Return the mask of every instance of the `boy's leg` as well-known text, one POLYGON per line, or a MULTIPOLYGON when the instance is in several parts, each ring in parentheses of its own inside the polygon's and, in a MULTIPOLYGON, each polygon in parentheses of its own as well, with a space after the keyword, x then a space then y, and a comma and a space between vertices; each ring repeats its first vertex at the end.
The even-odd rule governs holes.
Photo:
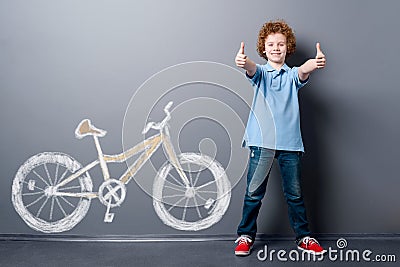
POLYGON ((250 147, 250 155, 248 167, 247 184, 243 207, 242 219, 238 227, 237 232, 238 236, 245 235, 250 236, 254 242, 257 230, 257 226, 256 222, 260 207, 261 207, 261 201, 265 194, 269 174, 274 158, 275 154, 274 150, 257 147, 250 147))
POLYGON ((282 179, 282 185, 285 198, 288 206, 288 210, 289 220, 292 227, 296 235, 296 241, 306 236, 310 235, 304 202, 301 190, 300 174, 301 172, 301 152, 289 151, 277 151, 277 157, 280 168, 282 179))

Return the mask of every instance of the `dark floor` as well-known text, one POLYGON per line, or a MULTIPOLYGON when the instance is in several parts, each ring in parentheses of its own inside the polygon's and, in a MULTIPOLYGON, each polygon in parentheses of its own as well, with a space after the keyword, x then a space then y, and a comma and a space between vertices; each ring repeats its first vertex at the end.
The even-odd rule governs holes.
POLYGON ((187 266, 193 267, 198 266, 340 266, 400 266, 400 237, 384 237, 360 238, 348 237, 339 244, 338 239, 326 238, 319 240, 326 249, 331 249, 331 254, 327 253, 322 261, 307 258, 303 259, 301 253, 296 250, 293 242, 285 239, 260 240, 255 243, 251 255, 247 257, 238 257, 233 254, 234 246, 233 240, 217 240, 213 239, 200 241, 181 240, 167 241, 146 240, 117 242, 113 241, 71 241, 4 239, 0 241, 0 266, 136 266, 172 266, 176 267, 187 266), (280 260, 277 253, 282 249, 280 256, 280 260), (380 259, 387 262, 376 261, 380 259), (264 252, 267 247, 267 254, 264 252), (359 254, 359 261, 356 260, 359 254), (294 259, 298 256, 299 260, 294 259))

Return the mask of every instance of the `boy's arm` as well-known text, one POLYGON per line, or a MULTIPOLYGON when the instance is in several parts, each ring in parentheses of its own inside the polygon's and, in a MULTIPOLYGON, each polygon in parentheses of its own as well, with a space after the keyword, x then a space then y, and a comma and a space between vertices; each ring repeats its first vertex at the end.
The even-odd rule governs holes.
POLYGON ((298 70, 299 80, 303 81, 307 80, 310 74, 316 69, 320 69, 325 67, 326 61, 325 56, 322 52, 320 48, 320 44, 318 42, 316 45, 316 49, 317 51, 315 59, 311 59, 307 60, 304 64, 299 67, 298 70))
POLYGON ((255 75, 257 67, 256 68, 256 63, 255 63, 247 57, 244 53, 244 42, 241 42, 241 46, 235 58, 235 62, 237 66, 246 70, 248 76, 251 77, 255 75))

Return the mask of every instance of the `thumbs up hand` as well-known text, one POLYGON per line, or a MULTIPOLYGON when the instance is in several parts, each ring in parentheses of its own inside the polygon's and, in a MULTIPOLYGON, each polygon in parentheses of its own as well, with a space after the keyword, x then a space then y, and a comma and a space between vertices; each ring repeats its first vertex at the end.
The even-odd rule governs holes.
POLYGON ((317 51, 315 59, 316 64, 316 68, 320 69, 325 67, 326 61, 325 56, 321 50, 320 45, 320 43, 317 43, 316 46, 316 51, 317 51))
POLYGON ((241 68, 245 69, 248 76, 251 77, 255 75, 257 68, 256 63, 251 60, 245 55, 244 48, 245 44, 242 41, 238 52, 235 58, 235 60, 236 66, 241 68))
POLYGON ((244 42, 241 42, 241 45, 239 50, 235 58, 235 62, 237 67, 244 68, 245 66, 247 61, 247 57, 244 52, 244 42))
POLYGON ((299 78, 302 82, 303 81, 307 80, 309 76, 313 71, 317 69, 321 69, 325 67, 326 63, 325 55, 323 53, 320 46, 320 43, 316 43, 316 57, 308 60, 298 68, 298 72, 299 78))

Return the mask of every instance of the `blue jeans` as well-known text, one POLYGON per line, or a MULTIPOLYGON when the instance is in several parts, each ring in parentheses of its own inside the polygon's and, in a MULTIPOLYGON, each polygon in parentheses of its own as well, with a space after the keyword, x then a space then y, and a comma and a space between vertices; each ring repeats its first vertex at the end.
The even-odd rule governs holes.
POLYGON ((257 219, 262 200, 265 194, 268 179, 274 159, 276 158, 279 165, 282 178, 282 186, 284 194, 288 207, 288 212, 290 224, 294 231, 297 239, 310 235, 304 202, 301 191, 300 180, 301 165, 300 158, 302 152, 273 150, 260 147, 250 147, 250 155, 248 168, 246 193, 245 193, 242 218, 237 231, 238 235, 249 235, 254 241, 257 230, 257 219))

